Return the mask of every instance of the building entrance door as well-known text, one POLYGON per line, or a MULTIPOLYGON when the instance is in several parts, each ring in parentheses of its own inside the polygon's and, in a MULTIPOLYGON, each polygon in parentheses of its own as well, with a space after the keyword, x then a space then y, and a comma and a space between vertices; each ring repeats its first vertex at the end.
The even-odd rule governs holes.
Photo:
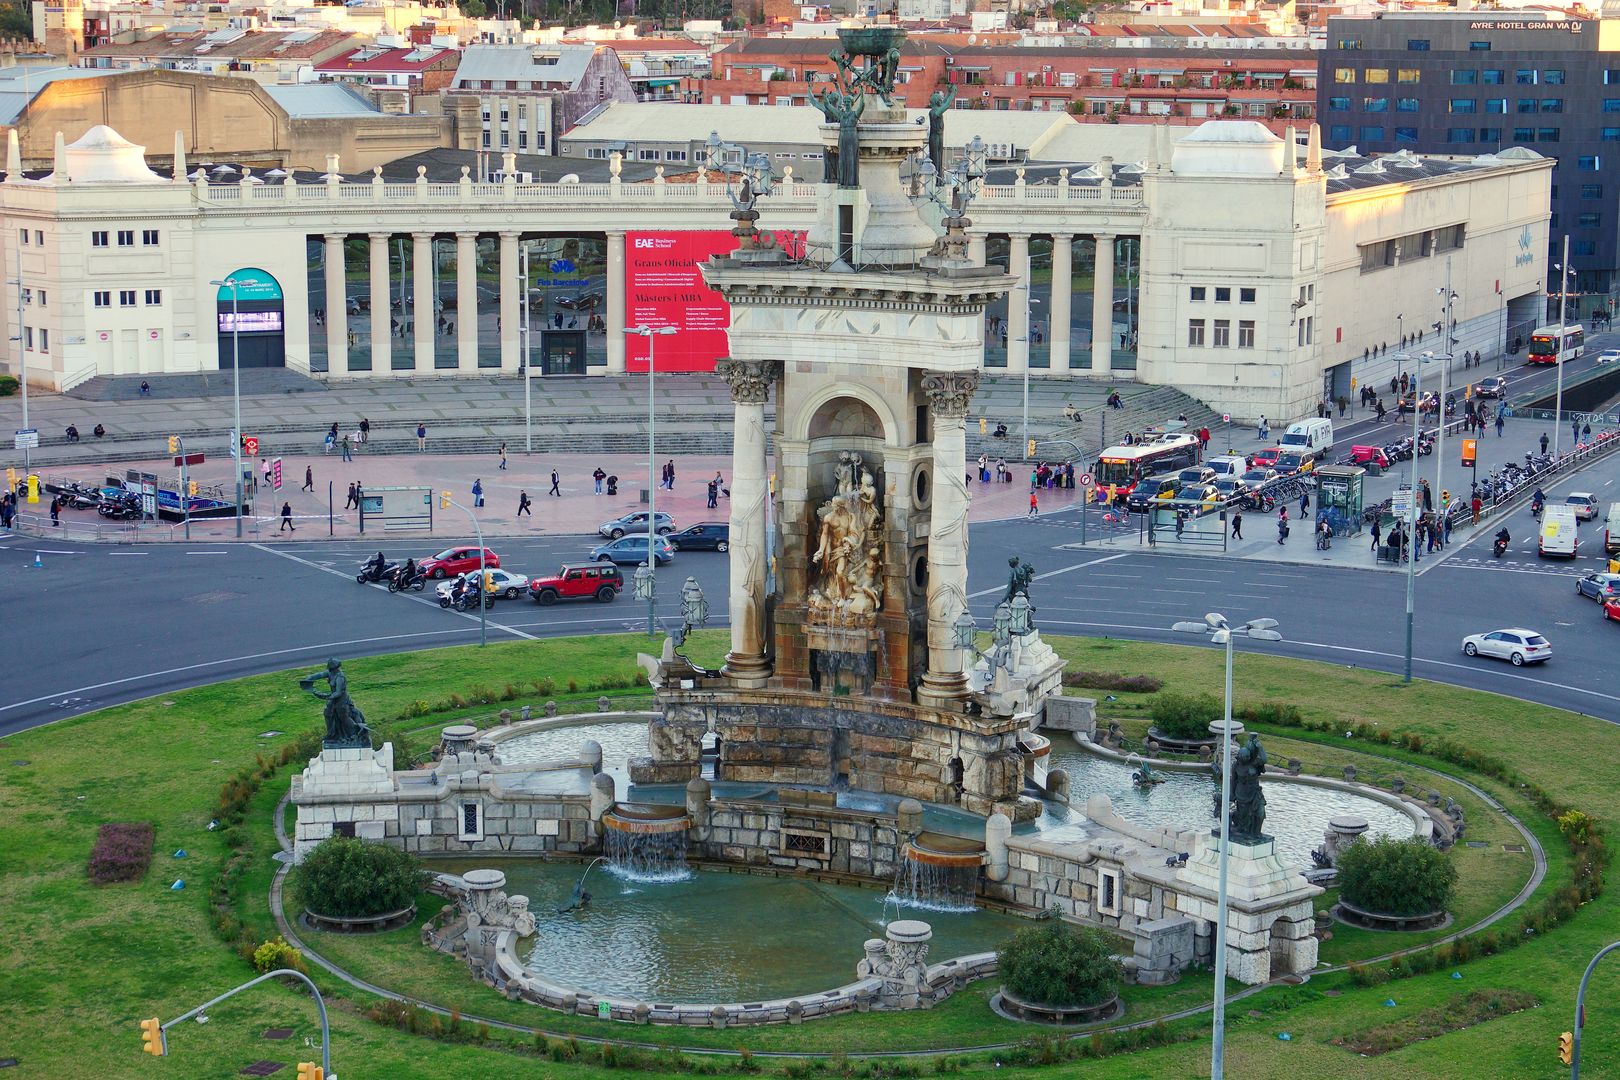
POLYGON ((586 375, 586 333, 582 330, 542 330, 542 359, 541 370, 543 376, 564 375, 586 375))

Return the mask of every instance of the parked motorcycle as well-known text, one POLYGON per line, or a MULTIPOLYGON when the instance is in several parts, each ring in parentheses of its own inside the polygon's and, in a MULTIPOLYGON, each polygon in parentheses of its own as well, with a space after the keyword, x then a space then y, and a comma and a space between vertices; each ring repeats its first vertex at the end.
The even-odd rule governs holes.
POLYGON ((142 515, 141 497, 134 493, 119 493, 121 494, 104 496, 95 504, 99 515, 114 520, 138 520, 142 515))

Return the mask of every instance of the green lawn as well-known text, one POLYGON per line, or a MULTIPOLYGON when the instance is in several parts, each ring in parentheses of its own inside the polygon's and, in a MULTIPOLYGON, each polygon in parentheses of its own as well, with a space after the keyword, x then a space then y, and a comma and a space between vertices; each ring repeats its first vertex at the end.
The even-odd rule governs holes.
MULTIPOLYGON (((317 1056, 301 1042, 315 1031, 310 1001, 283 987, 262 987, 171 1033, 172 1057, 154 1062, 139 1054, 138 1018, 174 1016, 251 975, 251 968, 213 935, 207 898, 225 838, 208 830, 220 786, 236 768, 318 724, 317 703, 297 689, 295 671, 136 702, 0 740, 0 903, 9 931, 0 949, 7 1022, 0 1036, 0 1057, 18 1057, 26 1076, 216 1077, 263 1058, 288 1063, 317 1056), (149 820, 157 830, 157 857, 142 883, 99 887, 87 885, 83 866, 98 824, 149 820), (262 1040, 265 1028, 293 1027, 291 1042, 262 1040)), ((1359 990, 1342 974, 1319 975, 1304 986, 1273 988, 1233 1003, 1227 1043, 1230 1076, 1295 1080, 1307 1077, 1524 1078, 1556 1075, 1555 1036, 1570 1025, 1574 987, 1585 961, 1620 925, 1612 893, 1593 901, 1572 921, 1515 950, 1448 971, 1359 990), (1390 1023, 1467 991, 1495 988, 1531 992, 1542 1006, 1365 1060, 1332 1044, 1333 1037, 1390 1023)), ((1291 701, 1311 716, 1370 721, 1460 739, 1516 764, 1527 777, 1607 821, 1620 820, 1620 732, 1598 721, 1489 695, 1422 683, 1406 688, 1384 674, 1259 656, 1238 657, 1239 700, 1291 701)), ((1025 1032, 988 1015, 977 986, 928 1013, 871 1015, 755 1032, 672 1032, 578 1020, 506 1002, 468 980, 454 962, 414 945, 404 930, 366 955, 360 939, 320 939, 326 952, 470 1013, 622 1039, 685 1039, 687 1045, 859 1053, 1016 1038, 1025 1032)), ((443 722, 551 699, 591 708, 597 682, 625 677, 647 638, 626 636, 499 644, 347 661, 357 701, 376 722, 463 698, 463 708, 407 719, 421 750, 443 722), (547 677, 555 687, 543 695, 531 685, 547 677)), ((373 1000, 322 975, 317 979, 332 995, 335 1060, 347 1076, 429 1077, 499 1072, 573 1080, 623 1071, 424 1039, 380 1026, 359 1015, 373 1000)), ((1212 650, 1060 638, 1052 642, 1077 668, 1155 673, 1182 692, 1220 685, 1220 655, 1212 650)), ((1455 854, 1470 884, 1458 904, 1464 922, 1493 907, 1523 879, 1523 861, 1499 850, 1514 834, 1471 796, 1458 794, 1468 808, 1471 836, 1492 845, 1455 854)), ((1274 761, 1299 756, 1312 770, 1331 771, 1351 755, 1387 759, 1379 774, 1405 772, 1411 784, 1448 790, 1445 782, 1419 778, 1418 764, 1456 769, 1372 742, 1290 732, 1266 736, 1274 761)), ((250 925, 263 937, 271 925, 262 903, 274 868, 268 822, 289 776, 284 769, 257 794, 247 832, 257 856, 238 891, 250 925)), ((1207 1075, 1207 1040, 1061 1067, 1097 1078, 1207 1075)), ((1595 977, 1584 1048, 1587 1075, 1620 1075, 1620 1017, 1605 1010, 1620 988, 1620 969, 1610 967, 1595 977)), ((1532 826, 1551 858, 1548 889, 1569 879, 1558 830, 1494 784, 1470 776, 1532 826)), ((1418 939, 1339 930, 1323 955, 1334 960, 1406 947, 1418 939)), ((1181 1007, 1202 997, 1208 980, 1191 977, 1175 987, 1136 993, 1133 1017, 1181 1007)), ((1007 1053, 973 1055, 959 1071, 1004 1077, 1031 1071, 1007 1053)), ((709 660, 724 647, 719 635, 707 634, 695 646, 709 660)), ((643 1063, 644 1074, 678 1071, 688 1066, 659 1059, 643 1063)), ((1204 1030, 1208 1018, 1195 1018, 1172 1029, 1204 1030)), ((635 696, 630 689, 600 691, 619 700, 635 696)))

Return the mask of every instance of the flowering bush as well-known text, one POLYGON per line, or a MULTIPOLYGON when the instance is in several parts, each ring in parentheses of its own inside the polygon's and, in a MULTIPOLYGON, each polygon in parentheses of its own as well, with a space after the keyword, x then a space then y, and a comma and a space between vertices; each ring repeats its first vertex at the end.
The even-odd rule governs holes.
POLYGON ((289 969, 301 972, 305 970, 300 951, 288 944, 279 934, 275 939, 265 941, 253 951, 253 963, 255 970, 261 974, 280 969, 289 969))
POLYGON ((101 884, 138 880, 143 877, 152 860, 154 841, 153 827, 149 822, 132 823, 111 823, 100 826, 88 863, 88 873, 92 883, 101 884))

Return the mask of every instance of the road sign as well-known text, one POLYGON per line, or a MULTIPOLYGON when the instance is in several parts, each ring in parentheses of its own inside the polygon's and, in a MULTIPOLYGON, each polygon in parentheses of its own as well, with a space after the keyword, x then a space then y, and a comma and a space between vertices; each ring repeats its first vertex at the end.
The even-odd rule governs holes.
POLYGON ((155 519, 158 515, 157 502, 157 479, 154 473, 140 473, 140 487, 143 516, 155 519))
POLYGON ((20 429, 15 432, 15 449, 25 449, 38 448, 40 444, 38 429, 20 429))
POLYGON ((249 436, 245 436, 242 441, 242 447, 245 454, 249 456, 256 456, 259 451, 259 441, 257 437, 249 436))
POLYGON ((174 456, 173 463, 176 467, 200 465, 205 461, 204 454, 200 453, 180 455, 174 456))
POLYGON ((1462 439, 1461 444, 1461 464, 1467 466, 1474 466, 1477 459, 1477 439, 1462 439))
POLYGON ((1089 473, 1082 473, 1077 479, 1081 487, 1090 487, 1094 485, 1094 477, 1089 473))
POLYGON ((1231 423, 1231 414, 1222 414, 1222 422, 1227 424, 1231 423))
POLYGON ((278 457, 272 460, 272 489, 278 492, 281 488, 283 483, 283 466, 282 459, 278 457))
POLYGON ((1392 515, 1399 521, 1408 521, 1413 518, 1414 504, 1413 493, 1411 488, 1396 490, 1392 497, 1392 515))

